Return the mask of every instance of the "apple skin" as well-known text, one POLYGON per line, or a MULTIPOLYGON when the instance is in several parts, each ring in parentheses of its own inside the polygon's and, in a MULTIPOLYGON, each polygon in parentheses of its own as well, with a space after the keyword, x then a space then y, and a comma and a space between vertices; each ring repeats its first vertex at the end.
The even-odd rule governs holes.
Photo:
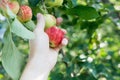
POLYGON ((11 9, 14 14, 17 14, 19 10, 20 7, 18 2, 16 1, 11 1, 13 2, 8 2, 8 5, 10 9, 11 9))
POLYGON ((57 25, 56 24, 56 19, 53 15, 49 14, 44 14, 45 22, 45 28, 49 28, 49 27, 57 25))
POLYGON ((7 8, 6 10, 6 5, 8 5, 8 6, 13 13, 16 14, 18 13, 20 7, 18 2, 16 1, 11 1, 5 0, 1 0, 0 3, 0 8, 6 12, 7 8))
POLYGON ((25 5, 24 5, 20 6, 20 7, 19 11, 17 15, 19 20, 22 22, 26 22, 32 19, 32 10, 29 6, 25 5))
POLYGON ((60 46, 65 34, 63 30, 55 26, 53 26, 45 30, 45 31, 47 34, 49 38, 50 47, 52 48, 56 48, 60 46))
POLYGON ((46 2, 50 7, 55 7, 56 6, 57 7, 62 6, 63 2, 63 0, 58 0, 50 1, 50 0, 46 2))

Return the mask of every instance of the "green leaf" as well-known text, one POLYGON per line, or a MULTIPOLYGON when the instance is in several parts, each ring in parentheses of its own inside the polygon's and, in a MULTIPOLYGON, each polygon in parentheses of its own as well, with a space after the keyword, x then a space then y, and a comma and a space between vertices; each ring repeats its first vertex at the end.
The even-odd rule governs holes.
POLYGON ((33 32, 30 31, 25 28, 18 20, 19 19, 14 18, 16 19, 13 21, 11 25, 12 25, 11 28, 13 33, 17 34, 16 35, 26 39, 33 39, 35 37, 33 32))
POLYGON ((99 17, 99 15, 97 11, 92 7, 87 6, 83 6, 79 5, 79 6, 74 7, 67 10, 67 14, 73 15, 74 16, 78 16, 82 19, 87 20, 94 19, 98 17, 99 17))
POLYGON ((75 6, 77 5, 77 0, 71 0, 74 7, 75 6))
POLYGON ((3 66, 6 71, 10 76, 13 80, 18 80, 19 77, 21 73, 21 71, 23 64, 24 57, 23 56, 17 49, 12 39, 12 37, 10 31, 11 30, 7 30, 4 36, 4 46, 2 52, 2 56, 1 57, 3 66))
POLYGON ((42 0, 28 0, 29 4, 33 7, 34 7, 42 0))
POLYGON ((30 21, 29 21, 23 24, 30 30, 33 31, 34 30, 36 25, 34 23, 31 19, 30 21))

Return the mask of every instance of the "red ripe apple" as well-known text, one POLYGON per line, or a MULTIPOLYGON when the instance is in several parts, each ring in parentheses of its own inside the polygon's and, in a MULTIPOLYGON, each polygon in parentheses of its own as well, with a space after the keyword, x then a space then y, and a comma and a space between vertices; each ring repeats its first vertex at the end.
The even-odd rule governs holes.
POLYGON ((59 28, 55 26, 53 26, 51 27, 46 29, 45 32, 47 33, 49 37, 50 47, 54 48, 58 47, 61 43, 64 37, 65 33, 59 28))
POLYGON ((57 7, 62 6, 63 2, 63 0, 57 0, 51 1, 49 0, 45 2, 51 7, 55 7, 56 6, 57 7))
POLYGON ((18 13, 18 19, 22 22, 26 22, 30 20, 31 20, 32 16, 32 11, 30 7, 26 5, 22 5, 22 7, 21 5, 18 13))
POLYGON ((45 14, 44 16, 45 20, 45 28, 49 28, 49 27, 57 25, 56 24, 56 19, 53 15, 49 14, 45 14))

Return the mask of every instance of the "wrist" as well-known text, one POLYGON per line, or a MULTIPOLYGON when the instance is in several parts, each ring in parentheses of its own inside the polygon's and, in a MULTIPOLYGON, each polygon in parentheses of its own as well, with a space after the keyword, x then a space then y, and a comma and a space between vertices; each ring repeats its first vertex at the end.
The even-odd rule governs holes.
POLYGON ((47 80, 48 76, 50 72, 50 71, 46 69, 41 66, 37 65, 38 64, 31 62, 33 61, 29 61, 25 68, 25 70, 24 70, 22 75, 20 79, 21 80, 47 80))
POLYGON ((48 68, 48 64, 50 64, 45 61, 46 59, 45 58, 47 57, 40 55, 41 56, 37 55, 33 55, 35 56, 30 59, 29 60, 25 68, 25 70, 24 70, 20 80, 47 80, 48 76, 50 72, 50 69, 48 68))
POLYGON ((37 55, 33 55, 35 56, 30 59, 29 60, 27 64, 27 67, 29 67, 38 71, 43 72, 48 72, 49 73, 50 72, 49 68, 49 64, 48 61, 45 60, 47 60, 46 57, 46 56, 39 55, 41 56, 37 55))
POLYGON ((20 79, 21 80, 47 80, 49 73, 50 72, 45 72, 44 70, 44 72, 33 70, 29 69, 31 70, 27 69, 23 72, 23 73, 20 79))

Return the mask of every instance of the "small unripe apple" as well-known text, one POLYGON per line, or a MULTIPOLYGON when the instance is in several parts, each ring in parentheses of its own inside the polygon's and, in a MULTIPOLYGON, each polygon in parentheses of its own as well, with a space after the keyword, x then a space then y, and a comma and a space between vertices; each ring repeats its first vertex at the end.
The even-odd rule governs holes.
POLYGON ((53 7, 58 6, 56 7, 62 6, 63 2, 63 0, 58 0, 50 1, 50 0, 46 2, 49 6, 53 7))
POLYGON ((45 14, 44 16, 45 20, 45 28, 49 28, 49 27, 57 25, 56 24, 56 19, 53 15, 49 14, 45 14))
POLYGON ((63 30, 55 26, 53 26, 49 28, 45 30, 45 31, 49 37, 49 39, 50 47, 55 48, 59 47, 59 46, 61 43, 63 39, 65 34, 64 31, 61 31, 63 30))
POLYGON ((30 7, 26 5, 22 5, 22 7, 21 5, 19 11, 17 15, 18 15, 18 19, 22 22, 26 22, 30 20, 31 20, 32 16, 32 11, 30 7))
POLYGON ((62 23, 63 19, 62 17, 58 17, 56 20, 56 25, 58 26, 62 23))

